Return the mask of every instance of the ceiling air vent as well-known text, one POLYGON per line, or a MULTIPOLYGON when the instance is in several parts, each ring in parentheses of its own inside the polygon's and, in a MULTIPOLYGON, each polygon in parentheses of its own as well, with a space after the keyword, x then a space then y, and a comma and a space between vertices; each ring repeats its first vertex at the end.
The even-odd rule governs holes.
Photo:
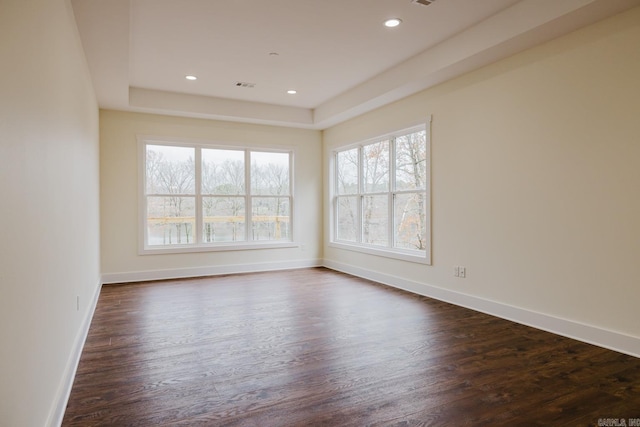
POLYGON ((255 85, 255 83, 243 82, 239 81, 234 84, 238 87, 253 88, 255 85))
POLYGON ((411 0, 412 3, 426 6, 430 5, 438 0, 411 0))

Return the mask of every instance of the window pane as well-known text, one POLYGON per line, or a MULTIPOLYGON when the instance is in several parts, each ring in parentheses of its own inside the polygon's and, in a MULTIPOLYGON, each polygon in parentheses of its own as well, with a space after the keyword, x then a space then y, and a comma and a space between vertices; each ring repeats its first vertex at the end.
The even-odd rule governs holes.
POLYGON ((230 195, 243 195, 245 192, 245 184, 244 151, 216 149, 202 149, 202 194, 230 195))
POLYGON ((359 222, 357 219, 357 196, 353 197, 338 197, 337 202, 337 223, 336 225, 337 239, 347 241, 356 242, 357 236, 357 229, 359 222))
POLYGON ((425 241, 426 231, 425 193, 396 194, 394 201, 395 231, 395 247, 404 249, 425 250, 427 242, 425 241))
POLYGON ((146 145, 146 160, 145 165, 146 171, 146 194, 195 194, 195 168, 194 157, 195 149, 191 147, 181 147, 157 145, 146 145))
POLYGON ((251 194, 256 195, 289 195, 290 188, 289 163, 290 153, 251 152, 251 194))
POLYGON ((396 189, 401 190, 422 189, 426 188, 427 167, 426 155, 426 131, 420 131, 396 138, 396 189))
POLYGON ((374 196, 365 196, 363 199, 363 243, 386 246, 388 245, 388 226, 389 221, 388 206, 388 195, 378 195, 374 196))
POLYGON ((290 213, 290 199, 287 197, 254 197, 252 200, 252 240, 291 240, 290 213))
POLYGON ((181 245, 194 243, 195 219, 195 201, 194 197, 147 197, 147 227, 148 245, 181 245))
POLYGON ((364 193, 384 192, 389 190, 389 140, 367 145, 363 147, 363 155, 364 193))
POLYGON ((336 167, 337 171, 337 190, 338 194, 358 194, 358 148, 353 149, 344 151, 337 153, 337 163, 336 167))
POLYGON ((203 197, 202 201, 203 205, 203 242, 207 243, 214 242, 232 242, 245 240, 245 201, 244 197, 203 197))

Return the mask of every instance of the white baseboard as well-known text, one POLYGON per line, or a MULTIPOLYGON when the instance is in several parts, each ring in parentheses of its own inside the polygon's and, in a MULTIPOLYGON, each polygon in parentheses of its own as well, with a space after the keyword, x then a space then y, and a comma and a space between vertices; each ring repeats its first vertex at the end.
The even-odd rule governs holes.
POLYGON ((232 274, 270 271, 294 269, 318 267, 324 265, 321 259, 311 259, 307 260, 299 260, 264 263, 242 264, 200 267, 156 270, 118 273, 108 273, 102 275, 102 283, 107 284, 136 282, 167 279, 174 279, 232 274))
POLYGON ((84 345, 86 341, 93 316, 94 315, 101 289, 101 281, 98 282, 88 308, 82 321, 80 329, 77 334, 73 346, 72 351, 67 363, 61 384, 60 384, 47 424, 50 427, 59 427, 62 423, 68 401, 75 377, 84 345))
POLYGON ((640 358, 640 338, 569 320, 489 300, 474 296, 404 279, 398 277, 329 260, 324 260, 324 267, 367 279, 424 296, 443 301, 542 330, 640 358))

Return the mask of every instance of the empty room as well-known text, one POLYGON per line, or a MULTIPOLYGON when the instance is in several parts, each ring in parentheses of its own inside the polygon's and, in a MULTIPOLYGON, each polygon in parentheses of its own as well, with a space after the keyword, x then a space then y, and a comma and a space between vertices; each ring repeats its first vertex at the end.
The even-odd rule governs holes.
POLYGON ((640 425, 640 0, 245 0, 0 0, 0 339, 0 426, 359 426, 640 425))

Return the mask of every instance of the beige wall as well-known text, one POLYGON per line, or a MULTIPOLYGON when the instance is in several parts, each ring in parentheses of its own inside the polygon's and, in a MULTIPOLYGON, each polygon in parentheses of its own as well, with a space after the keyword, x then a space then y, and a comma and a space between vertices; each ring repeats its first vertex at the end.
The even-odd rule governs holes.
POLYGON ((0 424, 4 426, 38 427, 57 424, 77 355, 84 336, 84 330, 99 284, 98 110, 70 5, 66 0, 2 0, 0 6, 0 424))
POLYGON ((100 128, 102 263, 102 271, 106 281, 132 280, 159 277, 177 277, 207 273, 244 271, 248 269, 265 269, 316 264, 321 257, 321 242, 322 208, 321 135, 319 131, 304 130, 279 127, 112 111, 107 110, 100 113, 100 128), (233 145, 274 146, 292 147, 295 151, 295 201, 297 208, 295 219, 301 247, 287 248, 181 254, 138 255, 138 166, 137 135, 148 135, 209 141, 233 145))
MULTIPOLYGON (((398 129, 432 114, 432 194, 433 266, 425 266, 339 250, 325 244, 324 259, 356 269, 364 268, 396 278, 453 291, 640 338, 640 323, 638 319, 640 238, 640 7, 619 15, 324 131, 324 154, 326 158, 334 147, 398 129), (467 279, 453 277, 453 265, 467 266, 467 279)), ((328 239, 328 224, 325 220, 325 243, 328 239)), ((325 183, 328 177, 328 165, 324 165, 325 183)), ((325 187, 325 206, 330 205, 325 187)))

